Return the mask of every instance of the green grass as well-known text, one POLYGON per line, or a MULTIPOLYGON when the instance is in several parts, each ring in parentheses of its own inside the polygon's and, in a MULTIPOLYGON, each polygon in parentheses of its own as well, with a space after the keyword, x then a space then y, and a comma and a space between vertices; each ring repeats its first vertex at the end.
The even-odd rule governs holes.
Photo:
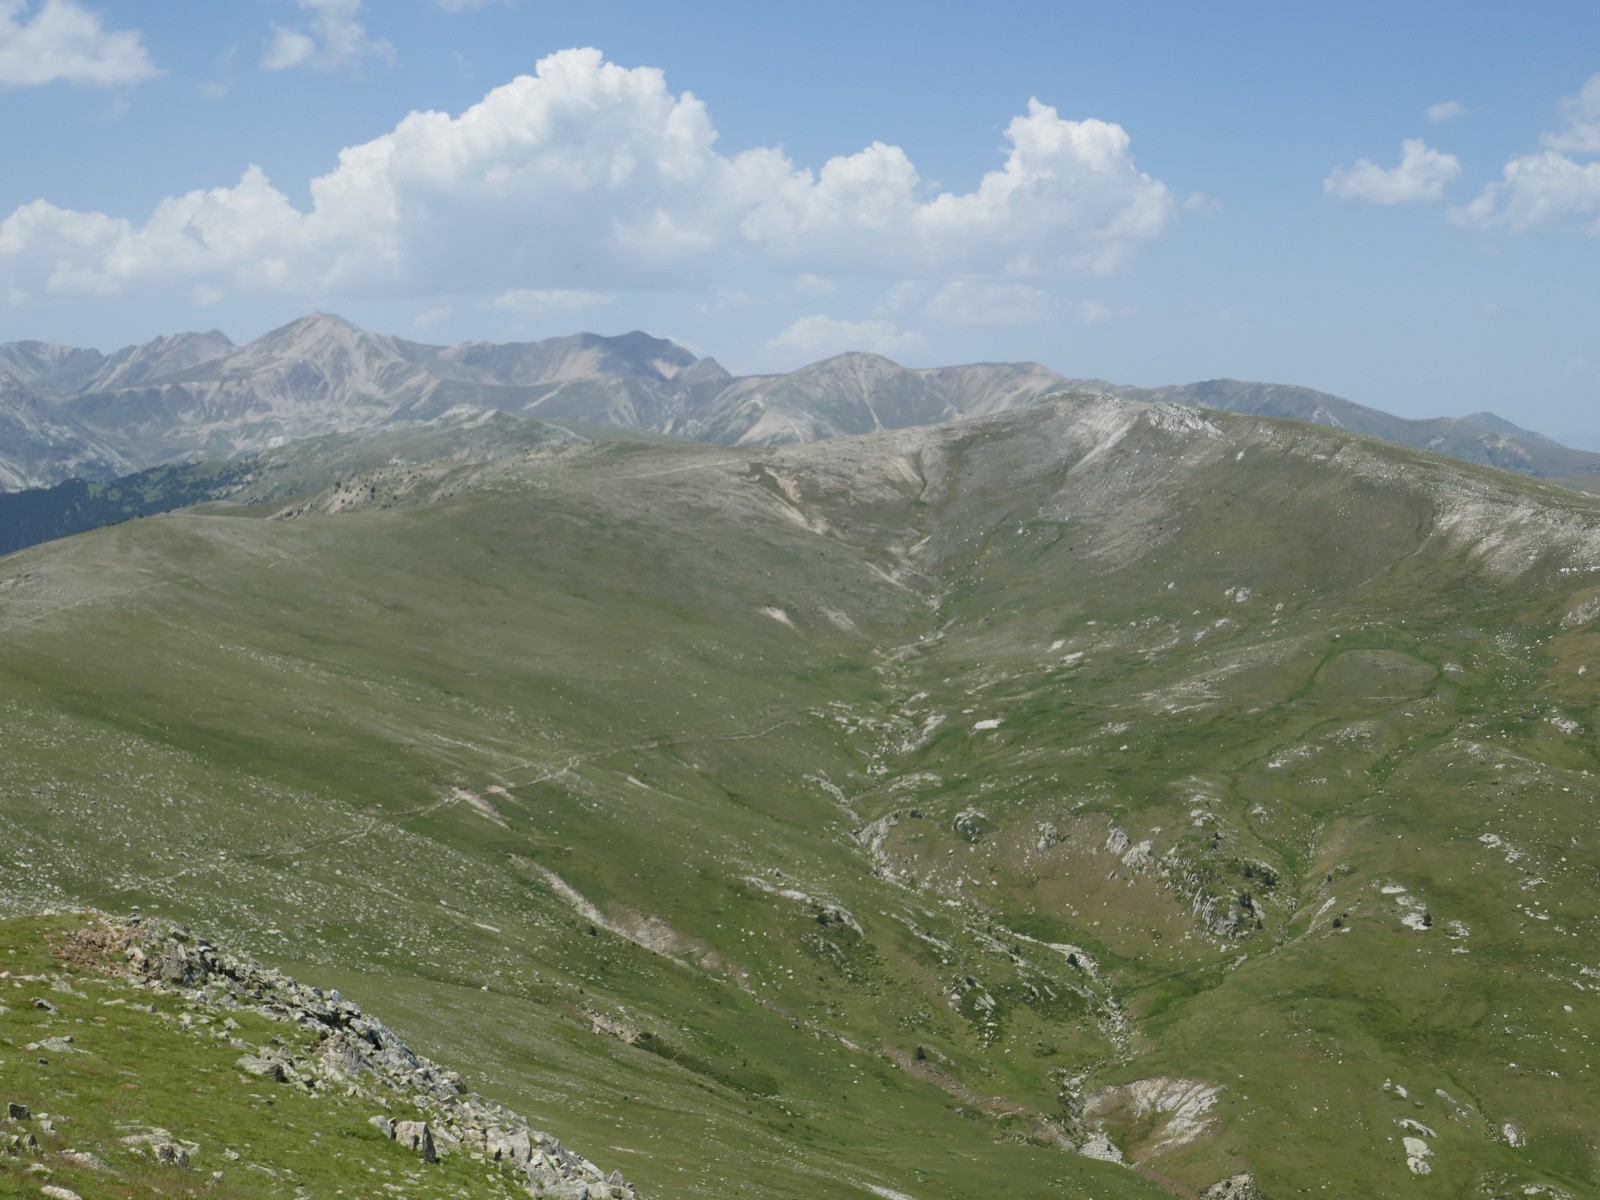
POLYGON ((1594 502, 1522 479, 1285 423, 1216 417, 1220 436, 1184 435, 1141 417, 1108 441, 1117 413, 1062 401, 982 424, 771 452, 615 443, 467 466, 385 468, 344 483, 350 509, 279 521, 183 512, 0 559, 1 895, 14 912, 63 902, 158 910, 360 1001, 428 1054, 652 1196, 829 1196, 1184 1195, 1249 1168, 1269 1195, 1507 1195, 1527 1185, 1593 1195, 1595 976, 1600 964, 1592 678, 1600 678, 1600 640, 1560 620, 1588 591, 1594 502), (1158 1151, 1164 1117, 1112 1117, 1108 1130, 1146 1174, 1063 1151, 1080 1092, 1163 1075, 1219 1087, 1204 1134, 1158 1151), (1406 1171, 1402 1118, 1435 1130, 1430 1175, 1406 1171), (595 1018, 650 1035, 629 1043, 594 1029, 595 1018))
MULTIPOLYGON (((242 1075, 235 1064, 242 1053, 227 1040, 236 1037, 256 1046, 280 1037, 289 1047, 309 1050, 315 1041, 301 1029, 245 1012, 231 1014, 238 1028, 226 1030, 203 1009, 171 996, 154 997, 119 978, 63 967, 52 951, 77 922, 71 918, 0 921, 0 1004, 0 1056, 4 1065, 3 1102, 26 1104, 32 1117, 0 1126, 3 1134, 33 1134, 39 1149, 0 1157, 0 1195, 36 1195, 46 1181, 88 1197, 149 1198, 200 1194, 244 1200, 292 1195, 300 1188, 313 1195, 443 1197, 520 1195, 505 1182, 489 1182, 483 1168, 459 1154, 430 1165, 368 1124, 376 1105, 242 1075), (160 1128, 182 1143, 198 1146, 187 1167, 160 1164, 122 1139, 160 1128), (71 1052, 25 1049, 46 1038, 71 1037, 71 1052), (70 1151, 94 1155, 109 1171, 78 1162, 70 1151), (57 1011, 35 1009, 34 998, 45 998, 57 1011), (180 1018, 198 1014, 201 1019, 187 1031, 180 1018)), ((398 1102, 383 1115, 416 1120, 422 1114, 398 1102)))

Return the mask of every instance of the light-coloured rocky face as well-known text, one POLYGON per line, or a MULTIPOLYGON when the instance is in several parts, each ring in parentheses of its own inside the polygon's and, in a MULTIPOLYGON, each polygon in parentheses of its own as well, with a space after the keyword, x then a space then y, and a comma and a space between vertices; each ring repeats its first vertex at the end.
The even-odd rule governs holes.
MULTIPOLYGON (((308 1055, 273 1045, 252 1046, 235 1036, 239 1070, 270 1084, 312 1093, 331 1092, 384 1109, 401 1100, 422 1110, 423 1120, 396 1120, 378 1110, 369 1123, 428 1162, 463 1154, 520 1182, 533 1196, 577 1200, 634 1200, 634 1190, 617 1171, 609 1175, 550 1136, 530 1128, 526 1118, 467 1091, 460 1075, 412 1052, 387 1026, 336 991, 326 992, 210 944, 165 921, 88 914, 68 953, 81 966, 129 976, 154 997, 171 996, 186 1002, 185 1022, 193 1024, 196 1014, 239 1028, 229 1015, 249 1011, 311 1031, 317 1042, 308 1055)), ((183 1167, 200 1147, 183 1144, 161 1129, 125 1136, 125 1144, 146 1146, 158 1161, 183 1167)))

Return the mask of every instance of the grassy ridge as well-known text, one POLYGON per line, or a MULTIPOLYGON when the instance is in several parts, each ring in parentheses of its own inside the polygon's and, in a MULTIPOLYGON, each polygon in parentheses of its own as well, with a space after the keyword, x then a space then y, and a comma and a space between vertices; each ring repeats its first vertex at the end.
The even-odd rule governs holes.
POLYGON ((292 522, 180 513, 21 554, 0 563, 4 801, 0 891, 17 910, 61 900, 160 908, 363 999, 420 1047, 655 1195, 864 1196, 871 1185, 914 1196, 1183 1194, 1249 1169, 1267 1193, 1448 1195, 1545 1185, 1593 1194, 1590 976, 1600 961, 1592 895, 1593 728, 1583 661, 1592 504, 1543 485, 1292 425, 1065 400, 980 424, 763 453, 620 443, 424 473, 384 467, 307 502, 292 522), (1183 1079, 1216 1089, 1190 1136, 1107 1087, 1183 1079), (1098 1122, 1141 1172, 1070 1154, 1098 1122), (1403 1137, 1423 1139, 1429 1174, 1408 1170, 1403 1137))

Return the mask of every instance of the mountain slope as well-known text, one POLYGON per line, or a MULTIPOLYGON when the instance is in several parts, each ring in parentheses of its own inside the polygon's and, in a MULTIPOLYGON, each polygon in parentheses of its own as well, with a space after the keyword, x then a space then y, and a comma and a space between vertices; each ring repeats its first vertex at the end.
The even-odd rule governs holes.
POLYGON ((0 370, 0 488, 8 491, 49 486, 68 478, 104 480, 126 472, 127 464, 120 455, 78 422, 51 407, 10 374, 0 370))
POLYGON ((531 343, 499 344, 472 342, 440 347, 398 342, 409 359, 427 367, 440 379, 523 387, 589 378, 646 378, 667 383, 697 364, 695 356, 672 342, 635 331, 616 338, 584 333, 531 343))
MULTIPOLYGON (((611 338, 588 333, 506 346, 475 342, 439 347, 368 332, 332 315, 313 314, 236 349, 220 333, 176 335, 105 356, 35 343, 0 345, 0 361, 132 466, 250 453, 292 439, 430 418, 464 405, 731 445, 778 445, 911 427, 1010 411, 1061 389, 1099 392, 1149 402, 1170 402, 1323 424, 1474 462, 1556 480, 1581 490, 1600 491, 1600 456, 1572 449, 1485 412, 1465 418, 1405 419, 1308 388, 1224 380, 1148 389, 1091 380, 1067 380, 1037 363, 986 363, 910 370, 876 354, 848 353, 781 375, 733 377, 714 361, 639 331, 611 338)), ((69 455, 55 475, 73 469, 69 455)))
POLYGON ((1037 363, 986 363, 918 370, 919 374, 941 395, 952 410, 967 416, 987 416, 1017 408, 1052 392, 1071 389, 1061 375, 1037 363))
POLYGON ((14 910, 72 901, 158 910, 202 922, 256 955, 387 1003, 400 1034, 483 1076, 481 1090, 623 1169, 645 1194, 788 1196, 1192 1195, 1248 1172, 1264 1195, 1597 1194, 1594 963, 1600 962, 1594 673, 1598 504, 1529 479, 1306 424, 1069 396, 978 421, 776 449, 608 443, 465 466, 382 466, 280 510, 173 514, 34 549, 0 561, 4 657, 0 893, 14 910))
POLYGON ((725 444, 780 444, 937 423, 961 415, 919 375, 879 355, 855 352, 839 355, 779 377, 750 377, 724 389, 693 415, 698 439, 725 444))
POLYGON ((209 945, 186 930, 138 918, 122 922, 87 913, 0 922, 8 980, 35 993, 30 1003, 0 1012, 7 1045, 23 1045, 25 1057, 8 1071, 0 1184, 27 1172, 73 1194, 155 1197, 183 1194, 199 1183, 223 1196, 274 1197, 310 1188, 329 1195, 373 1187, 375 1176, 417 1197, 587 1196, 592 1200, 632 1200, 634 1192, 617 1173, 610 1177, 513 1114, 470 1093, 458 1075, 415 1055, 386 1026, 337 993, 325 993, 209 945))
POLYGON ((228 354, 137 386, 85 392, 63 402, 64 411, 127 446, 131 458, 143 464, 199 457, 221 457, 266 447, 277 441, 376 425, 405 415, 438 384, 423 370, 405 361, 387 338, 369 334, 338 318, 313 313, 228 354))
POLYGON ((219 457, 261 449, 278 441, 432 417, 455 406, 470 405, 728 444, 784 443, 913 426, 995 411, 1037 399, 1060 380, 1036 364, 991 364, 917 372, 872 354, 845 354, 787 375, 734 378, 712 359, 698 359, 678 345, 637 332, 611 338, 588 334, 520 344, 463 343, 442 348, 369 333, 337 317, 316 313, 234 350, 218 335, 185 335, 121 352, 104 362, 77 394, 62 402, 66 411, 124 447, 132 461, 148 465, 180 458, 219 457))
POLYGON ((588 440, 583 436, 541 421, 490 410, 451 410, 431 421, 387 426, 378 431, 309 438, 234 459, 162 466, 101 481, 74 478, 49 487, 0 493, 0 555, 111 524, 210 502, 244 506, 283 502, 325 489, 353 476, 385 466, 427 464, 480 462, 588 440))
POLYGON ((104 365, 105 356, 97 350, 68 347, 36 341, 21 341, 0 344, 0 369, 25 385, 38 396, 57 399, 74 394, 104 365))
POLYGON ((188 333, 164 336, 139 345, 126 347, 107 357, 92 374, 75 389, 79 392, 101 392, 133 387, 152 380, 178 374, 226 357, 236 349, 230 339, 219 331, 213 330, 206 333, 188 333))
POLYGON ((1455 458, 1542 477, 1556 478, 1590 489, 1600 489, 1600 455, 1564 447, 1545 436, 1522 429, 1488 412, 1461 418, 1406 419, 1331 395, 1292 385, 1253 383, 1227 379, 1156 388, 1140 388, 1079 380, 1069 384, 1148 402, 1173 402, 1221 410, 1304 421, 1376 437, 1455 458))

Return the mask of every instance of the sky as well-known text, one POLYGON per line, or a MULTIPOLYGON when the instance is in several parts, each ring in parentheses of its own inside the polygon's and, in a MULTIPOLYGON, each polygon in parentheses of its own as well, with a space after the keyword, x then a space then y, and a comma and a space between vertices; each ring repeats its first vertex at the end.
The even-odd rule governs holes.
POLYGON ((1574 3, 1021 3, 637 3, 606 0, 0 0, 0 341, 34 339, 107 349, 182 330, 219 328, 240 343, 315 309, 421 342, 526 340, 575 332, 650 331, 741 373, 790 369, 844 350, 873 350, 912 366, 1035 359, 1067 375, 1147 385, 1226 377, 1304 384, 1410 417, 1490 411, 1551 435, 1600 434, 1600 6, 1574 3))

